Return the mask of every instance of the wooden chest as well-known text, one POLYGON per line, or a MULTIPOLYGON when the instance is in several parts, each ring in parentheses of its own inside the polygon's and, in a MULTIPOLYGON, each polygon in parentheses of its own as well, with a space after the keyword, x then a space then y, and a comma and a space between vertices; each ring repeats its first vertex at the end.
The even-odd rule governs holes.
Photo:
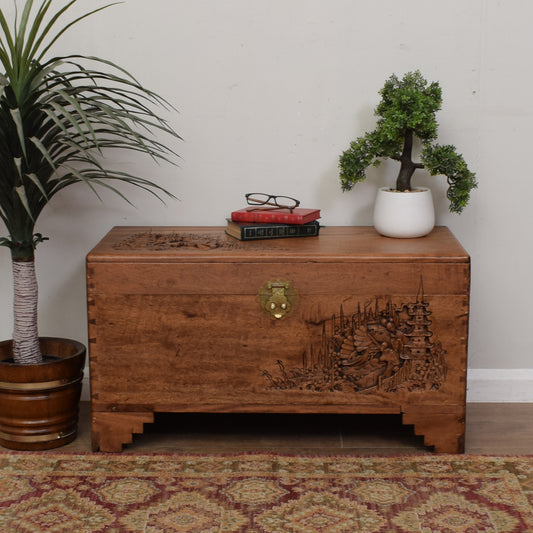
POLYGON ((87 256, 88 307, 93 450, 120 451, 156 412, 399 413, 438 452, 463 452, 464 434, 470 270, 469 256, 446 227, 438 227, 426 238, 407 240, 381 237, 371 227, 326 227, 318 237, 241 242, 225 235, 223 228, 199 227, 115 227, 87 256))

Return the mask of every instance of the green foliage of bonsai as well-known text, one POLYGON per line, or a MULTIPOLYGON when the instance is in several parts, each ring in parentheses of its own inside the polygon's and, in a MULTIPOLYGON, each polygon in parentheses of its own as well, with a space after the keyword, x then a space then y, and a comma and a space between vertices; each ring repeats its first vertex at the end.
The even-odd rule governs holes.
POLYGON ((112 5, 97 7, 75 18, 63 22, 68 11, 79 0, 63 0, 54 12, 51 8, 56 0, 42 0, 34 7, 34 0, 24 0, 20 11, 15 0, 16 17, 11 26, 0 8, 0 82, 0 217, 9 233, 0 242, 10 249, 13 266, 15 293, 14 358, 16 362, 32 364, 41 360, 36 326, 37 290, 33 268, 35 246, 45 238, 33 229, 43 209, 58 192, 73 184, 84 183, 95 192, 98 187, 107 188, 126 198, 113 184, 121 182, 147 190, 158 196, 162 194, 173 196, 155 183, 144 178, 113 167, 105 157, 110 150, 124 150, 143 154, 156 161, 172 162, 175 154, 160 141, 161 136, 180 137, 169 125, 151 109, 156 106, 169 107, 163 99, 137 82, 128 72, 107 60, 81 55, 50 56, 51 48, 65 32, 84 19, 112 5))
POLYGON ((380 91, 381 100, 374 113, 379 117, 375 130, 366 134, 352 142, 349 149, 342 154, 339 162, 341 186, 344 191, 349 190, 357 183, 366 179, 365 171, 370 166, 378 166, 383 158, 390 158, 400 162, 400 168, 396 183, 396 191, 412 191, 411 180, 416 169, 427 169, 431 175, 446 175, 449 186, 447 196, 450 202, 450 211, 460 213, 469 201, 471 190, 477 187, 475 176, 468 168, 463 158, 452 145, 439 145, 435 143, 438 126, 435 113, 440 109, 442 101, 441 89, 437 81, 429 84, 418 70, 406 74, 400 81, 396 75, 391 76, 380 91), (413 162, 413 142, 416 135, 422 143, 420 162, 413 162))

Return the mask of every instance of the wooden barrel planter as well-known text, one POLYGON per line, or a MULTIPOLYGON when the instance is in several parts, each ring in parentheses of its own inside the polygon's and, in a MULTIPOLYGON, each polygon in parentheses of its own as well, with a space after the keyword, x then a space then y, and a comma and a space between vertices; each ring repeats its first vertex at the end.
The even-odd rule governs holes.
POLYGON ((20 365, 12 363, 12 340, 0 342, 0 445, 14 450, 41 450, 59 447, 73 441, 77 434, 79 407, 86 350, 82 344, 73 340, 57 338, 40 338, 41 350, 45 359, 42 364, 32 365, 20 365))

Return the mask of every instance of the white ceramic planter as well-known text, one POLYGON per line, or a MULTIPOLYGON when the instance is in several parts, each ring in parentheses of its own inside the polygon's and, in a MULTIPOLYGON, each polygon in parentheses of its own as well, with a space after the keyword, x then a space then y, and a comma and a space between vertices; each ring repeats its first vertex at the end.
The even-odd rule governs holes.
POLYGON ((374 227, 382 235, 395 238, 416 238, 424 236, 431 232, 435 223, 435 217, 431 189, 421 188, 408 192, 401 192, 381 187, 378 191, 374 208, 374 227))

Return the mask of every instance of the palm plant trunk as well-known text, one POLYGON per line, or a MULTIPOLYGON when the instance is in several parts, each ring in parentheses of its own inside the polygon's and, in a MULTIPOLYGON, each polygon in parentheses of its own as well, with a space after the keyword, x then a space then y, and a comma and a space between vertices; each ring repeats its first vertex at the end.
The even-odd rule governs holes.
POLYGON ((14 293, 14 320, 13 343, 13 360, 19 364, 37 364, 42 362, 39 342, 37 322, 38 289, 35 270, 35 263, 33 259, 27 260, 19 260, 13 259, 12 263, 13 269, 14 293))

